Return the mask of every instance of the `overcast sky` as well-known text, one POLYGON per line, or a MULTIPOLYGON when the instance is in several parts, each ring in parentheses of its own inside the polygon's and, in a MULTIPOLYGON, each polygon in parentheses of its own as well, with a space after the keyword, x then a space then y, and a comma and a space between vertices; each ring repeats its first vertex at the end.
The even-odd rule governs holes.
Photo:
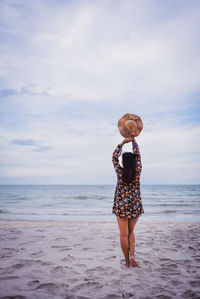
MULTIPOLYGON (((141 177, 141 184, 198 184, 200 172, 199 145, 200 127, 199 107, 200 85, 200 1, 124 0, 77 1, 73 0, 37 0, 33 1, 21 0, 0 0, 0 164, 0 184, 116 184, 116 178, 111 159, 115 148, 122 140, 117 127, 118 120, 126 113, 134 113, 142 118, 145 127, 137 139, 142 158, 143 171, 141 177)), ((131 150, 131 144, 124 145, 124 151, 131 150)))

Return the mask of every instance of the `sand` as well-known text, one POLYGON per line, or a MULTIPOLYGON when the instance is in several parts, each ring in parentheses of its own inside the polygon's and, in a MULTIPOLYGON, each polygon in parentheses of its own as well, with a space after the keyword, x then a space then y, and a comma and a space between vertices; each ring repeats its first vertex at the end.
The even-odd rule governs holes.
POLYGON ((105 298, 109 299, 124 298, 200 298, 200 241, 199 234, 200 222, 188 223, 144 223, 140 218, 135 227, 136 244, 135 249, 135 256, 140 265, 139 269, 135 267, 126 268, 119 242, 119 233, 117 223, 95 223, 51 222, 13 222, 0 224, 0 298, 43 298, 63 298, 67 299, 84 298, 105 298))

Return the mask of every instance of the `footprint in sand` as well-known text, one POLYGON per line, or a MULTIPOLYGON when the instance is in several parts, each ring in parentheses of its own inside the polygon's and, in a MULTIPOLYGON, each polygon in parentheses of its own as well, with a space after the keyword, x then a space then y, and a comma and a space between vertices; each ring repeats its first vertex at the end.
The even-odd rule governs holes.
POLYGON ((38 260, 40 261, 42 266, 52 266, 54 263, 47 261, 42 261, 38 260))
POLYGON ((161 264, 162 268, 164 265, 164 267, 168 267, 174 269, 178 268, 179 267, 175 264, 161 264))
POLYGON ((34 280, 29 282, 26 284, 30 287, 35 289, 40 283, 40 280, 34 280))
POLYGON ((32 259, 21 259, 18 261, 24 264, 24 265, 29 266, 34 265, 39 263, 42 264, 42 261, 39 259, 36 260, 32 259))
POLYGON ((62 259, 62 261, 71 261, 75 259, 74 257, 69 254, 67 256, 62 259))
POLYGON ((169 275, 179 275, 180 273, 180 272, 176 270, 176 271, 172 269, 166 267, 163 267, 159 268, 156 270, 162 274, 169 275))
POLYGON ((175 247, 176 248, 182 248, 182 245, 177 244, 175 247))
POLYGON ((183 283, 177 280, 171 280, 171 284, 175 286, 177 286, 183 283))
POLYGON ((105 297, 103 298, 108 299, 117 299, 122 298, 122 295, 118 295, 115 293, 111 294, 109 294, 105 297))
POLYGON ((106 257, 105 260, 111 260, 116 258, 116 256, 108 256, 110 257, 106 257))
POLYGON ((16 254, 19 250, 18 249, 8 248, 3 248, 2 251, 3 251, 1 255, 0 253, 0 258, 3 259, 9 257, 11 257, 16 254))
POLYGON ((21 277, 17 276, 3 276, 5 277, 1 277, 0 280, 0 281, 7 280, 19 279, 21 277))
POLYGON ((159 261, 171 261, 171 259, 165 258, 160 258, 159 261))
POLYGON ((86 247, 81 249, 84 251, 87 251, 93 249, 89 247, 86 247))
POLYGON ((60 253, 62 251, 67 251, 72 250, 72 248, 68 246, 65 245, 61 246, 55 245, 56 246, 51 246, 51 248, 54 248, 59 249, 60 253))
POLYGON ((53 283, 43 283, 39 285, 34 289, 37 290, 41 290, 45 292, 48 292, 53 294, 57 294, 58 290, 59 290, 59 286, 53 283))
POLYGON ((63 266, 59 266, 61 265, 54 267, 52 267, 51 272, 57 274, 65 274, 66 272, 66 271, 63 266))
POLYGON ((193 251, 197 250, 192 246, 190 246, 192 245, 188 246, 188 250, 189 249, 193 251))
POLYGON ((7 268, 8 271, 17 270, 22 268, 26 266, 27 265, 25 265, 22 263, 17 263, 11 266, 12 267, 7 268))
POLYGON ((43 261, 39 259, 36 260, 32 259, 20 259, 18 264, 13 265, 18 267, 22 266, 20 267, 30 266, 34 265, 39 264, 43 266, 49 266, 53 265, 53 263, 48 261, 43 261))
POLYGON ((135 294, 135 292, 123 292, 122 295, 123 298, 133 298, 133 297, 135 294))
POLYGON ((59 287, 66 289, 68 289, 69 285, 70 284, 65 283, 61 283, 60 285, 59 283, 59 287))
POLYGON ((195 280, 197 281, 191 281, 189 282, 192 287, 200 287, 200 280, 195 280))
POLYGON ((70 248, 63 248, 58 251, 60 252, 64 252, 62 251, 66 252, 64 251, 69 251, 73 249, 69 247, 70 248))
POLYGON ((23 251, 27 249, 23 247, 22 247, 21 246, 20 251, 23 251))
POLYGON ((182 298, 200 298, 200 292, 196 291, 198 292, 194 292, 193 290, 189 289, 182 294, 182 298))
POLYGON ((82 290, 90 288, 94 289, 98 289, 103 287, 103 284, 98 282, 84 282, 86 283, 82 283, 76 286, 71 290, 72 292, 73 293, 82 289, 82 290))
POLYGON ((40 257, 44 255, 44 252, 42 251, 36 251, 38 252, 34 252, 29 255, 33 256, 40 257))

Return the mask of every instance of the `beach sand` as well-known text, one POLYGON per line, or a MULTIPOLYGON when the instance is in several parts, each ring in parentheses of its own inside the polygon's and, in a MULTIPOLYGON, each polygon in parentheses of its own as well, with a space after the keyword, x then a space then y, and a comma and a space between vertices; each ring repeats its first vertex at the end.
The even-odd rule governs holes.
POLYGON ((17 299, 26 298, 67 298, 71 299, 80 298, 105 298, 109 299, 124 298, 200 298, 200 242, 199 235, 200 222, 180 223, 158 223, 144 223, 140 218, 135 227, 135 236, 136 240, 135 251, 135 257, 139 264, 140 268, 134 267, 126 268, 119 241, 119 233, 117 223, 84 223, 62 222, 12 222, 0 224, 0 298, 13 298, 17 299))

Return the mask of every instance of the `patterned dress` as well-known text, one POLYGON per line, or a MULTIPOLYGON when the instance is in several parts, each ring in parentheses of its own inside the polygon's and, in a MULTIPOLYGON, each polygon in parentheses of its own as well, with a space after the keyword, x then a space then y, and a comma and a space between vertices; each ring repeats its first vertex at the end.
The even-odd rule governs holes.
POLYGON ((132 141, 133 153, 137 154, 136 159, 136 175, 133 181, 127 184, 123 182, 122 177, 123 169, 119 163, 119 157, 122 151, 122 147, 119 143, 113 153, 112 160, 117 177, 117 186, 116 184, 114 199, 112 212, 121 218, 129 218, 134 219, 140 216, 144 211, 141 198, 140 187, 140 176, 142 168, 141 158, 138 145, 136 141, 132 141))

